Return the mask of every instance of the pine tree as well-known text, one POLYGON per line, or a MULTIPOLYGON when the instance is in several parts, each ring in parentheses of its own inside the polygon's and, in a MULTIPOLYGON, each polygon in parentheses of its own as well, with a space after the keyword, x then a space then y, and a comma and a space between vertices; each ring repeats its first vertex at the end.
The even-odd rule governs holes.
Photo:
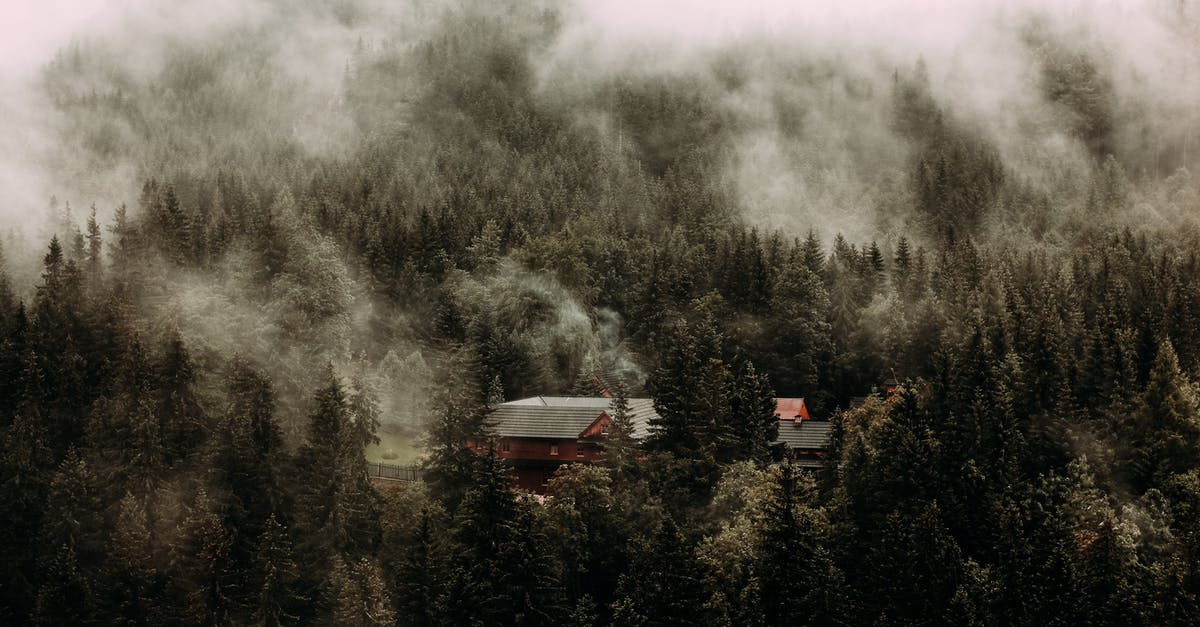
POLYGON ((23 368, 23 362, 29 342, 29 324, 24 304, 19 302, 12 317, 11 326, 5 329, 6 333, 0 340, 0 427, 6 427, 11 423, 21 392, 21 379, 23 368))
POLYGON ((213 452, 211 458, 212 483, 215 488, 214 497, 219 501, 224 500, 223 517, 234 531, 234 556, 244 564, 253 556, 253 547, 267 519, 283 510, 283 497, 278 466, 283 453, 283 442, 280 428, 275 416, 275 398, 270 382, 236 355, 230 366, 226 379, 228 407, 211 437, 213 452))
POLYGON ((654 373, 651 383, 657 417, 651 419, 649 426, 650 433, 645 442, 647 449, 659 450, 685 455, 701 449, 696 426, 713 420, 712 414, 703 415, 696 406, 696 392, 700 389, 698 380, 709 360, 718 356, 704 351, 706 342, 685 324, 677 324, 674 329, 667 353, 661 359, 659 368, 654 373))
POLYGON ((773 468, 771 491, 761 516, 752 572, 758 595, 758 605, 767 625, 836 624, 839 620, 837 603, 843 585, 826 547, 828 524, 821 513, 806 507, 801 500, 805 486, 790 463, 773 468))
POLYGON ((96 218, 96 209, 93 204, 87 223, 86 231, 87 249, 85 266, 90 285, 93 290, 98 290, 103 268, 102 253, 103 249, 101 231, 96 218))
POLYGON ((962 569, 960 549, 943 522, 940 508, 934 501, 926 504, 912 504, 888 514, 883 527, 878 529, 860 569, 866 594, 860 601, 867 613, 856 621, 905 623, 927 621, 942 623, 949 619, 950 602, 958 589, 962 569))
POLYGON ((105 603, 105 611, 101 617, 102 621, 111 624, 152 624, 162 619, 160 601, 155 592, 159 579, 159 571, 155 565, 154 550, 156 539, 152 533, 144 501, 128 493, 120 502, 117 523, 110 540, 103 581, 103 595, 105 603))
POLYGON ((97 594, 98 576, 107 558, 104 539, 105 525, 94 476, 83 459, 72 449, 63 460, 50 483, 45 512, 37 543, 43 553, 37 569, 42 575, 33 613, 34 622, 47 625, 76 624, 93 620, 100 608, 97 594))
POLYGON ((362 449, 372 444, 379 444, 380 440, 377 435, 380 424, 380 410, 376 392, 368 386, 366 379, 360 366, 360 371, 356 374, 351 383, 348 401, 353 423, 354 433, 351 441, 352 445, 362 449))
MULTIPOLYGON (((17 302, 12 287, 5 258, 3 246, 0 242, 0 333, 7 334, 11 328, 17 307, 17 302)), ((0 337, 0 343, 4 338, 0 337)))
POLYGON ((805 267, 814 275, 821 276, 825 269, 825 256, 820 241, 810 228, 801 247, 801 259, 805 267))
POLYGON ((628 541, 641 520, 630 520, 639 514, 653 514, 637 508, 633 503, 643 502, 640 485, 602 466, 574 464, 560 469, 548 483, 548 494, 554 498, 543 512, 546 522, 545 529, 555 556, 552 560, 562 572, 560 579, 566 592, 567 606, 579 609, 594 608, 602 618, 607 619, 620 575, 628 570, 630 547, 628 541))
POLYGON ((470 557, 461 584, 471 591, 471 599, 458 610, 475 620, 488 624, 512 619, 506 613, 510 599, 504 598, 505 572, 508 566, 500 561, 502 547, 512 541, 513 527, 518 507, 515 494, 509 484, 508 471, 494 454, 489 452, 474 475, 475 485, 469 489, 454 514, 453 538, 470 557))
POLYGON ((733 460, 751 459, 761 462, 769 461, 772 455, 772 448, 778 435, 779 418, 776 409, 775 396, 766 375, 756 371, 751 360, 744 360, 733 382, 731 405, 731 411, 734 427, 735 436, 738 442, 736 455, 733 460))
MULTIPOLYGON (((481 442, 486 440, 485 426, 486 408, 480 405, 471 392, 459 390, 449 394, 439 403, 440 407, 435 412, 429 435, 429 455, 425 464, 425 480, 431 491, 451 513, 455 511, 467 491, 474 483, 474 478, 480 467, 480 457, 467 446, 468 441, 481 442)), ((448 388, 454 390, 453 380, 448 388)))
POLYGON ((43 582, 37 593, 33 611, 33 624, 52 626, 71 624, 85 624, 95 619, 97 610, 93 582, 81 571, 74 549, 67 545, 61 545, 51 559, 39 569, 43 577, 43 582))
POLYGON ((628 572, 621 577, 614 606, 614 621, 618 624, 633 626, 686 625, 703 624, 706 614, 702 582, 696 557, 672 518, 668 516, 650 537, 641 541, 633 553, 633 561, 628 572))
POLYGON ((604 464, 610 468, 621 478, 626 477, 631 470, 630 464, 635 461, 635 456, 637 452, 637 443, 634 437, 634 427, 630 413, 630 409, 624 386, 618 384, 616 393, 612 398, 608 412, 610 420, 604 442, 604 464))
POLYGON ((364 557, 348 564, 340 559, 335 560, 332 579, 336 600, 332 616, 333 624, 355 627, 370 627, 396 624, 396 616, 390 605, 379 567, 369 559, 364 557))
POLYGON ((902 236, 899 240, 896 247, 894 258, 892 277, 892 281, 897 293, 907 298, 909 293, 908 289, 909 279, 912 273, 914 260, 910 244, 907 238, 902 236))
POLYGON ((878 275, 882 275, 885 269, 885 264, 884 257, 877 243, 878 242, 872 241, 870 246, 866 252, 866 259, 871 269, 878 275))
POLYGON ((208 433, 210 428, 203 410, 200 406, 194 389, 196 376, 195 367, 180 335, 177 330, 170 335, 165 348, 163 361, 157 370, 159 407, 163 445, 166 447, 167 463, 171 464, 185 461, 203 445, 203 439, 208 433))
POLYGON ((325 375, 326 382, 316 393, 305 441, 297 453, 296 463, 298 486, 296 497, 295 528, 300 541, 298 556, 314 568, 307 573, 305 597, 323 599, 322 606, 330 608, 335 599, 328 596, 333 590, 328 585, 327 578, 335 558, 357 559, 374 551, 378 541, 377 497, 367 477, 360 432, 352 422, 350 405, 342 386, 328 364, 325 375))
POLYGON ((117 501, 129 490, 145 495, 162 477, 166 456, 153 388, 153 371, 136 336, 123 346, 119 361, 115 366, 110 390, 93 404, 86 431, 87 455, 99 477, 107 501, 117 501))
POLYGON ((1129 435, 1133 445, 1133 460, 1135 475, 1143 486, 1161 483, 1172 474, 1186 472, 1195 467, 1200 459, 1200 405, 1194 388, 1179 369, 1177 356, 1170 342, 1164 339, 1160 344, 1145 392, 1142 408, 1136 421, 1129 425, 1134 432, 1129 435))
POLYGON ((769 322, 769 345, 756 353, 755 358, 764 371, 774 373, 772 381, 784 395, 801 395, 808 399, 810 409, 821 411, 824 402, 819 393, 823 367, 831 351, 830 304, 829 295, 819 276, 803 265, 792 262, 785 266, 776 278, 769 322), (775 355, 776 362, 763 363, 764 359, 770 359, 775 355))
POLYGON ((395 562, 391 567, 393 583, 391 590, 400 624, 416 627, 430 627, 443 623, 447 604, 454 602, 445 596, 449 575, 447 568, 452 556, 445 546, 444 529, 434 526, 434 513, 427 507, 421 510, 416 527, 411 536, 395 549, 395 562))
POLYGON ((290 613, 301 600, 297 595, 298 569, 293 556, 292 544, 286 530, 272 513, 263 525, 263 530, 258 540, 258 548, 254 563, 253 570, 261 584, 252 597, 252 621, 262 627, 277 627, 298 622, 298 616, 290 613))
POLYGON ((1116 625, 1131 624, 1130 619, 1137 614, 1133 605, 1136 599, 1131 576, 1134 571, 1134 557, 1129 549, 1129 542, 1122 537, 1117 523, 1111 518, 1104 518, 1095 530, 1088 529, 1082 534, 1083 542, 1078 560, 1077 570, 1081 587, 1081 617, 1090 624, 1107 624, 1116 625))
MULTIPOLYGON (((297 452, 296 530, 299 540, 299 556, 312 566, 306 574, 310 577, 323 577, 332 567, 332 560, 346 540, 344 522, 337 517, 342 511, 339 501, 343 488, 342 461, 345 452, 342 441, 350 427, 344 391, 333 373, 332 365, 327 365, 323 385, 314 395, 314 404, 304 442, 297 452)), ((314 593, 320 582, 311 582, 314 593)))
POLYGON ((82 576, 93 576, 105 559, 103 503, 95 475, 87 462, 72 448, 63 459, 50 482, 44 519, 40 529, 40 545, 57 554, 65 547, 70 550, 71 557, 82 576))
POLYGON ((228 624, 235 597, 238 593, 235 566, 231 556, 233 538, 219 516, 214 512, 215 504, 202 488, 197 494, 178 530, 171 548, 173 569, 170 574, 173 584, 181 589, 182 596, 178 619, 182 622, 197 624, 228 624))
POLYGON ((37 537, 39 528, 43 520, 43 511, 47 490, 47 476, 52 468, 52 454, 47 443, 48 438, 33 407, 25 404, 0 439, 0 479, 0 503, 4 503, 5 514, 0 521, 0 601, 17 617, 26 616, 35 592, 30 574, 34 572, 37 548, 31 540, 37 537))

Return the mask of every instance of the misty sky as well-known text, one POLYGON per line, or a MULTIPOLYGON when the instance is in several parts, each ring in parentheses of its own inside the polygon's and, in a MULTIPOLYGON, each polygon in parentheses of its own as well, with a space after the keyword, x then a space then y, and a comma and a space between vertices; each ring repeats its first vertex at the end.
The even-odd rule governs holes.
POLYGON ((0 35, 0 72, 7 76, 24 75, 34 71, 52 55, 54 50, 63 44, 91 18, 106 5, 115 5, 119 0, 3 0, 0 4, 0 22, 3 26, 0 35))
MULTIPOLYGON (((562 75, 594 77, 634 67, 673 73, 704 63, 704 51, 742 40, 793 44, 816 59, 831 54, 851 76, 876 77, 921 58, 928 60, 938 98, 953 103, 957 115, 986 123, 1001 149, 1020 123, 1011 112, 1036 110, 1042 96, 1030 91, 1032 59, 1017 34, 1021 20, 1012 17, 1032 12, 1054 16, 1064 25, 1062 32, 1090 32, 1078 41, 1103 41, 1101 59, 1116 58, 1126 65, 1112 64, 1113 80, 1126 82, 1136 69, 1136 93, 1170 101, 1161 110, 1171 112, 1189 107, 1199 88, 1168 70, 1198 63, 1193 42, 1165 37, 1160 19, 1170 0, 790 0, 564 0, 565 26, 556 44, 534 62, 542 68, 566 67, 562 75), (877 51, 889 60, 881 65, 868 63, 877 51), (650 52, 640 44, 662 47, 650 52)), ((115 42, 132 68, 158 57, 151 35, 139 49, 139 34, 182 34, 200 37, 226 23, 258 23, 282 5, 264 0, 0 0, 0 224, 10 226, 44 205, 49 194, 58 192, 81 206, 119 204, 128 185, 103 186, 93 180, 85 194, 66 188, 63 178, 38 162, 37 154, 62 148, 48 120, 52 113, 29 82, 59 48, 80 36, 115 42)), ((799 198, 810 209, 836 204, 836 211, 820 210, 821 218, 844 217, 828 228, 854 233, 862 221, 845 211, 848 202, 873 212, 870 200, 854 201, 821 180, 794 181, 798 165, 786 159, 789 148, 768 128, 757 134, 747 134, 739 145, 739 179, 749 191, 743 205, 758 210, 760 223, 773 227, 788 226, 775 218, 793 210, 799 198)), ((319 86, 318 76, 339 78, 350 52, 344 32, 322 30, 310 24, 300 50, 279 48, 278 68, 319 86)), ((723 104, 752 119, 778 87, 764 74, 743 102, 731 101, 723 104)), ((849 126, 839 117, 814 126, 814 131, 829 130, 826 145, 807 137, 804 145, 824 156, 846 143, 837 133, 849 126)), ((856 198, 867 185, 852 168, 836 172, 856 198)), ((362 0, 363 5, 385 16, 402 0, 362 0)), ((313 100, 316 112, 327 104, 330 87, 313 100)), ((819 216, 804 214, 787 219, 808 224, 819 216)), ((774 118, 769 111, 760 116, 766 128, 774 118)), ((805 94, 788 92, 791 99, 804 103, 805 94)), ((809 116, 820 121, 821 111, 813 109, 809 116)), ((817 162, 797 152, 800 162, 817 162)))
MULTIPOLYGON (((1006 3, 995 0, 816 0, 801 3, 777 0, 742 0, 738 2, 723 0, 589 0, 578 4, 578 10, 610 36, 662 37, 704 42, 760 30, 779 32, 797 26, 829 25, 904 20, 906 35, 936 39, 947 34, 939 31, 955 27, 964 14, 999 11, 1006 3)), ((124 5, 151 5, 168 15, 172 5, 189 5, 187 0, 3 0, 0 4, 0 24, 4 25, 0 41, 0 71, 9 74, 33 70, 97 14, 124 5)), ((1088 2, 1054 2, 1058 7, 1074 6, 1083 11, 1094 8, 1131 10, 1154 0, 1095 0, 1088 2)), ((227 8, 229 3, 217 2, 209 5, 227 8)))

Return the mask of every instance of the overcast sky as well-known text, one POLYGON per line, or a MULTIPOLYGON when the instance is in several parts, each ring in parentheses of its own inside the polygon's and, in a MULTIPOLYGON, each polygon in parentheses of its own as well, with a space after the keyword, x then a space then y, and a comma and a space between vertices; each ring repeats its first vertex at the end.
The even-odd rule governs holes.
POLYGON ((104 6, 115 4, 117 0, 0 0, 0 74, 9 77, 26 77, 47 61, 56 49, 64 43, 104 6))
MULTIPOLYGON (((796 23, 837 27, 865 20, 905 17, 908 24, 919 23, 922 31, 933 31, 954 23, 953 16, 965 12, 989 11, 1010 4, 1000 0, 810 0, 800 3, 789 0, 583 0, 576 7, 607 35, 679 39, 691 43, 700 43, 750 31, 786 29, 796 23)), ((103 10, 122 4, 135 4, 125 0, 0 0, 0 75, 30 75, 74 34, 84 31, 87 23, 103 10)), ((1055 3, 1088 7, 1135 7, 1155 0, 1072 0, 1055 3)), ((187 4, 187 0, 143 0, 170 13, 172 1, 187 4)), ((921 32, 918 36, 937 36, 936 32, 921 32)))

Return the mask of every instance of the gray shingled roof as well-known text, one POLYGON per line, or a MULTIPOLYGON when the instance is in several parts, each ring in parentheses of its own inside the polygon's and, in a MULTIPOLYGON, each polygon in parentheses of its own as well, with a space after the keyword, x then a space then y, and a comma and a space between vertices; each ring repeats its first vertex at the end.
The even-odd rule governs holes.
POLYGON ((827 421, 804 420, 798 424, 791 420, 780 420, 779 425, 777 443, 784 443, 789 448, 795 449, 822 450, 827 448, 831 434, 832 424, 827 421))
POLYGON ((595 397, 575 396, 571 397, 555 396, 537 396, 511 401, 501 404, 500 407, 507 406, 534 406, 580 408, 596 408, 603 410, 609 407, 611 399, 602 397, 595 397))
MULTIPOLYGON (((575 439, 602 414, 608 411, 612 399, 600 397, 564 397, 538 396, 499 404, 491 410, 488 421, 490 427, 499 437, 519 437, 569 439, 575 439)), ((651 398, 628 399, 634 437, 639 439, 647 436, 649 421, 656 416, 651 398)))
POLYGON ((539 405, 520 405, 500 404, 491 411, 488 422, 495 434, 502 437, 517 437, 571 439, 576 438, 603 413, 604 409, 591 407, 562 407, 539 405))
POLYGON ((659 416, 654 408, 653 400, 648 398, 636 398, 634 399, 628 399, 630 420, 633 426, 633 437, 640 440, 649 435, 649 422, 659 416))

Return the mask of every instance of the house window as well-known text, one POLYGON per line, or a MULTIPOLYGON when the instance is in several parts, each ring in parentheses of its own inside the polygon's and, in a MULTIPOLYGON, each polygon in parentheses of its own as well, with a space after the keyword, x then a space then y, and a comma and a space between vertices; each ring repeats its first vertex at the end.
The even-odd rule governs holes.
POLYGON ((584 452, 585 446, 582 444, 577 444, 576 451, 576 457, 582 457, 584 456, 584 452))
POLYGON ((555 455, 555 456, 559 454, 559 449, 558 444, 550 444, 550 455, 555 455))
POLYGON ((503 439, 501 442, 501 450, 504 452, 509 452, 510 450, 510 443, 507 439, 503 439))

